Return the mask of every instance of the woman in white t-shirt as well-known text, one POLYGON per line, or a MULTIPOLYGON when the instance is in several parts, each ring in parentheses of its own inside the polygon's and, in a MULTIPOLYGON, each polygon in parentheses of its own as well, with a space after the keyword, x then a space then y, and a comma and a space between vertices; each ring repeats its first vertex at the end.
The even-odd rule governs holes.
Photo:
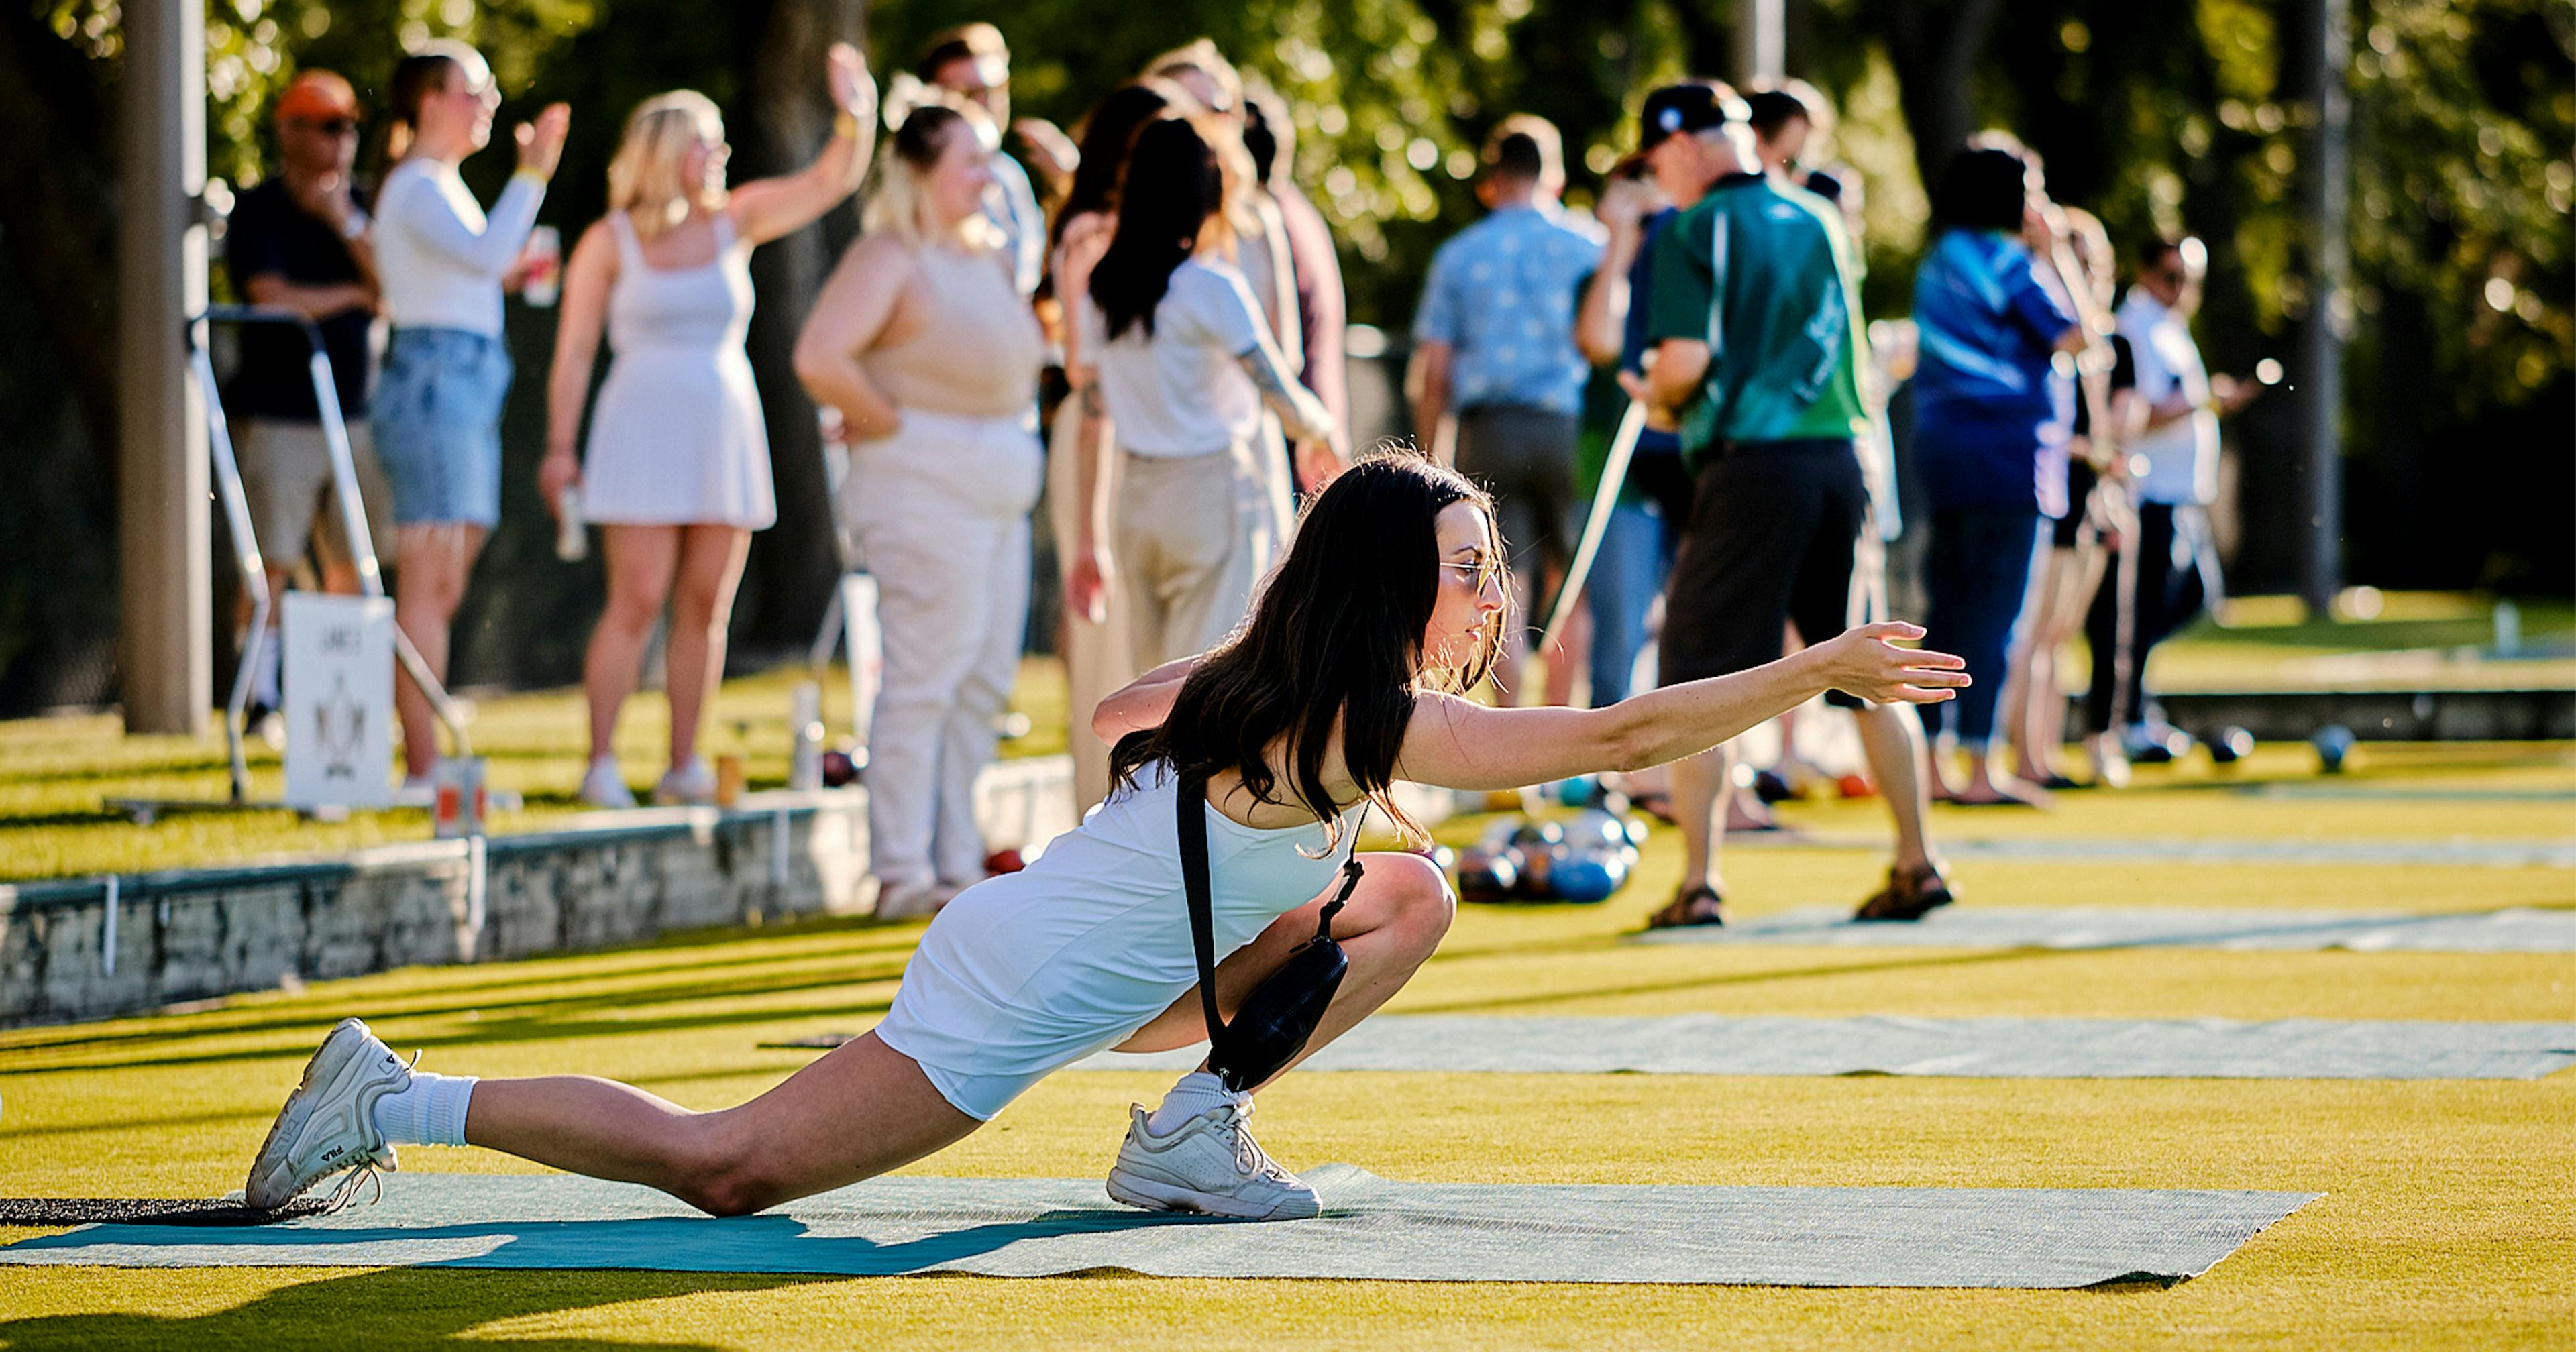
MULTIPOLYGON (((471 47, 442 40, 403 60, 391 81, 396 122, 390 149, 397 162, 378 188, 372 243, 392 340, 369 409, 374 448, 392 487, 400 567, 396 581, 397 621, 437 678, 446 676, 450 626, 476 555, 499 516, 501 452, 498 423, 512 374, 502 326, 504 282, 519 264, 568 128, 568 108, 559 102, 517 129, 518 169, 488 217, 458 174, 460 161, 488 144, 499 99, 489 66, 471 47)), ((424 695, 407 681, 396 689, 409 778, 424 783, 437 754, 434 714, 424 695)))
POLYGON ((1227 240, 1223 169, 1208 139, 1187 120, 1153 122, 1138 133, 1122 183, 1116 230, 1078 303, 1081 348, 1097 377, 1081 390, 1086 429, 1079 439, 1081 500, 1092 504, 1068 567, 1068 603, 1082 611, 1113 578, 1127 601, 1136 665, 1149 669, 1214 645, 1240 622, 1289 529, 1261 443, 1263 408, 1274 410, 1292 437, 1329 444, 1338 459, 1345 444, 1327 409, 1289 373, 1246 281, 1220 257, 1227 240), (1104 511, 1101 421, 1122 458, 1123 481, 1104 511), (1108 521, 1108 541, 1094 526, 1108 521))

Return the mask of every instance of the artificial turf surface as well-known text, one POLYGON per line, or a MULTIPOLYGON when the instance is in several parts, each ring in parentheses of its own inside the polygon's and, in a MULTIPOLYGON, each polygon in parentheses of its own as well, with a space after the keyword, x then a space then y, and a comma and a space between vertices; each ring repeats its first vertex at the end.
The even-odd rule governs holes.
MULTIPOLYGON (((17 1269, 0 1278, 0 1344, 12 1348, 432 1345, 1149 1347, 1272 1346, 2564 1346, 2576 1324, 2576 1072, 2532 1082, 2128 1081, 1322 1073, 1292 1076, 1262 1096, 1261 1137, 1291 1167, 1344 1159, 1390 1177, 1443 1181, 2242 1188, 2326 1193, 2203 1277, 2183 1284, 2049 1292, 1171 1280, 1112 1274, 1041 1280, 402 1270, 17 1269)), ((234 1187, 278 1100, 328 1022, 358 1012, 433 1070, 486 1075, 579 1071, 628 1078, 690 1106, 721 1106, 769 1086, 811 1056, 755 1043, 870 1024, 884 1009, 920 924, 827 923, 680 937, 640 949, 476 967, 408 970, 151 1018, 0 1033, 0 1195, 212 1196, 234 1187)), ((1677 844, 1659 832, 1631 886, 1603 907, 1471 908, 1392 1010, 1548 1014, 1745 1013, 2542 1020, 2576 1019, 2576 956, 1632 946, 1618 940, 1672 886, 1677 844)), ((2576 835, 2576 750, 2555 747, 2373 749, 2344 778, 2310 779, 2282 752, 2229 773, 2187 766, 2125 795, 2071 795, 2054 817, 1943 811, 1936 829, 1957 836, 2443 840, 2576 835)), ((1961 859, 1963 905, 2230 905, 2409 911, 2576 905, 2576 872, 2551 868, 2051 862, 1961 859)), ((1156 1075, 1086 1072, 1048 1080, 981 1133, 914 1170, 963 1175, 1092 1176, 1113 1158, 1127 1102, 1160 1094, 1156 1075)), ((1847 849, 1733 849, 1727 878, 1746 913, 1855 899, 1875 883, 1876 859, 1847 849)), ((1883 826, 1872 804, 1790 805, 1795 824, 1837 836, 1883 826)), ((408 1170, 531 1169, 487 1152, 408 1148, 408 1170)))

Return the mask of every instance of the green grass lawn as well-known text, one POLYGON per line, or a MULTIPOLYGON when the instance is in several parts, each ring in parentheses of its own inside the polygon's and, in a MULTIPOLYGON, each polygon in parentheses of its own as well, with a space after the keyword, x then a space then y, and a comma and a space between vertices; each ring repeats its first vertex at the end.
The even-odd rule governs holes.
MULTIPOLYGON (((497 1342, 555 1347, 1811 1347, 2565 1347, 2576 1316, 2576 1077, 2496 1082, 2077 1080, 1311 1073, 1291 1076, 1262 1096, 1262 1140, 1291 1168, 1347 1160, 1389 1177, 1437 1181, 2285 1189, 2326 1194, 2192 1282, 2061 1292, 1174 1280, 1107 1274, 1039 1280, 406 1270, 28 1269, 0 1278, 0 1347, 402 1347, 497 1342)), ((811 1054, 757 1048, 764 1039, 867 1028, 885 1009, 921 925, 840 922, 686 936, 615 952, 383 975, 235 999, 199 1012, 0 1033, 0 1194, 209 1197, 232 1187, 302 1059, 333 1018, 360 1012, 432 1070, 490 1076, 570 1071, 625 1077, 692 1107, 728 1104, 778 1081, 811 1054)), ((1659 832, 1631 886, 1603 907, 1470 908, 1392 1011, 1512 1014, 1876 1014, 2568 1021, 2576 1018, 2576 960, 2568 956, 1636 946, 1621 940, 1673 884, 1678 848, 1659 832)), ((2386 748, 2339 781, 2258 760, 2238 783, 2177 771, 2124 795, 2072 795, 2054 819, 1942 812, 1948 835, 2053 831, 2140 838, 2295 831, 2318 840, 2566 835, 2576 791, 2576 747, 2386 748), (2536 813, 2491 830, 2498 808, 2536 813)), ((2426 910, 2576 905, 2576 873, 2553 869, 1959 861, 1962 905, 2174 905, 2426 910)), ((1048 1080, 980 1133, 913 1173, 1095 1177, 1113 1158, 1127 1102, 1160 1094, 1161 1077, 1082 1072, 1048 1080)), ((1729 853, 1729 887, 1747 913, 1857 900, 1881 864, 1864 852, 1768 846, 1729 853)), ((532 1168, 484 1151, 405 1149, 405 1169, 516 1172, 532 1168)), ((1789 806, 1810 830, 1885 829, 1871 804, 1789 806)))
MULTIPOLYGON (((333 851, 428 836, 425 812, 361 813, 339 823, 306 822, 288 813, 175 815, 139 829, 105 803, 121 796, 222 800, 229 788, 222 738, 123 737, 113 715, 0 721, 0 880, 148 870, 333 851)), ((2225 625, 2208 620, 2158 650, 2152 675, 2162 689, 2547 687, 2576 690, 2576 654, 2502 660, 2468 651, 2492 640, 2491 601, 2452 594, 2394 593, 2372 622, 2308 620, 2289 597, 2240 598, 2230 603, 2225 625)), ((537 829, 581 809, 575 799, 586 764, 586 715, 577 689, 493 697, 479 702, 471 732, 477 751, 490 759, 492 784, 524 795, 525 810, 495 816, 496 834, 537 829)), ((726 682, 707 721, 704 754, 743 753, 753 787, 783 784, 787 773, 789 693, 806 669, 790 667, 726 682)), ((1036 656, 1024 662, 1013 706, 1030 717, 1031 734, 1003 744, 1004 756, 1044 755, 1063 750, 1067 712, 1062 663, 1036 656)), ((618 732, 620 760, 640 794, 664 765, 668 725, 662 699, 649 692, 628 702, 618 732)), ((2525 646, 2558 652, 2576 635, 2576 608, 2554 603, 2523 604, 2525 646)), ((253 796, 274 798, 283 788, 278 754, 253 740, 253 796)), ((850 726, 847 679, 836 669, 823 686, 826 723, 836 730, 850 726)), ((2080 644, 2067 669, 2070 683, 2084 679, 2080 644)), ((2357 835, 2386 830, 2387 821, 2354 826, 2357 835)))
MULTIPOLYGON (((124 737, 113 714, 0 721, 0 879, 147 871, 294 854, 325 853, 430 836, 428 815, 418 810, 352 814, 345 822, 315 822, 281 811, 234 814, 172 814, 142 828, 106 805, 111 798, 225 800, 230 792, 223 738, 124 737)), ((494 834, 539 830, 585 809, 577 797, 588 759, 586 709, 578 689, 493 697, 477 703, 470 733, 476 753, 487 758, 491 785, 522 794, 524 809, 493 815, 494 834)), ((702 755, 742 754, 752 788, 782 786, 789 770, 791 689, 808 676, 795 666, 725 682, 705 722, 702 755)), ((1036 657, 1024 662, 1012 707, 1029 717, 1030 733, 1001 745, 1003 757, 1055 754, 1064 750, 1066 696, 1061 663, 1036 657)), ((629 699, 619 725, 618 755, 640 799, 667 765, 668 707, 657 693, 629 699)), ((284 789, 280 754, 255 738, 250 743, 252 797, 274 800, 284 789)), ((825 720, 836 740, 849 729, 850 693, 838 667, 822 685, 825 720)))

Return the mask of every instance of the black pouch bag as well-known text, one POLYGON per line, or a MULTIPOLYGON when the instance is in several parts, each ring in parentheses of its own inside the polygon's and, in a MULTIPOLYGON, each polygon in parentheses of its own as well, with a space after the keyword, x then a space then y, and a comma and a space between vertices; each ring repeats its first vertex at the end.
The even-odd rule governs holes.
POLYGON ((1331 921, 1344 906, 1364 871, 1355 854, 1344 866, 1341 890, 1323 909, 1316 935, 1296 948, 1282 966, 1249 993, 1231 1024, 1221 1019, 1216 1001, 1211 882, 1206 821, 1205 780, 1185 777, 1177 794, 1178 838, 1205 1019, 1210 1037, 1209 1067, 1229 1092, 1246 1092, 1275 1075, 1304 1049, 1347 971, 1347 956, 1329 933, 1331 921))

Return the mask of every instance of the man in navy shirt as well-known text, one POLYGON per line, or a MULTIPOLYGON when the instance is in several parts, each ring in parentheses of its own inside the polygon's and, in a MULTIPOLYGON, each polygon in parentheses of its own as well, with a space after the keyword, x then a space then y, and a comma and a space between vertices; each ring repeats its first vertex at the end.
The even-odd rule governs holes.
MULTIPOLYGON (((1565 213, 1557 200, 1564 185, 1560 133, 1542 118, 1517 114, 1499 124, 1485 146, 1480 191, 1490 214, 1440 246, 1432 261, 1413 326, 1417 390, 1413 408, 1422 448, 1437 452, 1440 423, 1455 410, 1455 466, 1492 491, 1506 548, 1513 553, 1514 614, 1531 617, 1532 561, 1557 577, 1569 560, 1578 513, 1572 494, 1580 394, 1589 368, 1573 334, 1578 294, 1599 263, 1603 245, 1592 221, 1565 213)), ((1528 640, 1525 625, 1508 628, 1499 672, 1516 677, 1528 640)), ((1569 669, 1551 678, 1551 700, 1561 700, 1571 686, 1569 669)))
MULTIPOLYGON (((390 547, 389 492, 368 445, 366 411, 370 331, 377 299, 364 198, 351 179, 358 137, 358 105, 348 81, 326 70, 299 74, 276 105, 280 170, 240 196, 226 224, 225 261, 235 292, 249 304, 294 312, 319 326, 356 465, 370 533, 379 551, 390 547)), ((280 592, 310 545, 318 558, 325 591, 357 593, 358 577, 332 490, 331 464, 309 367, 310 348, 300 331, 262 323, 242 330, 238 368, 222 396, 271 593, 280 592)), ((278 646, 272 641, 254 690, 253 703, 275 707, 278 646)))

